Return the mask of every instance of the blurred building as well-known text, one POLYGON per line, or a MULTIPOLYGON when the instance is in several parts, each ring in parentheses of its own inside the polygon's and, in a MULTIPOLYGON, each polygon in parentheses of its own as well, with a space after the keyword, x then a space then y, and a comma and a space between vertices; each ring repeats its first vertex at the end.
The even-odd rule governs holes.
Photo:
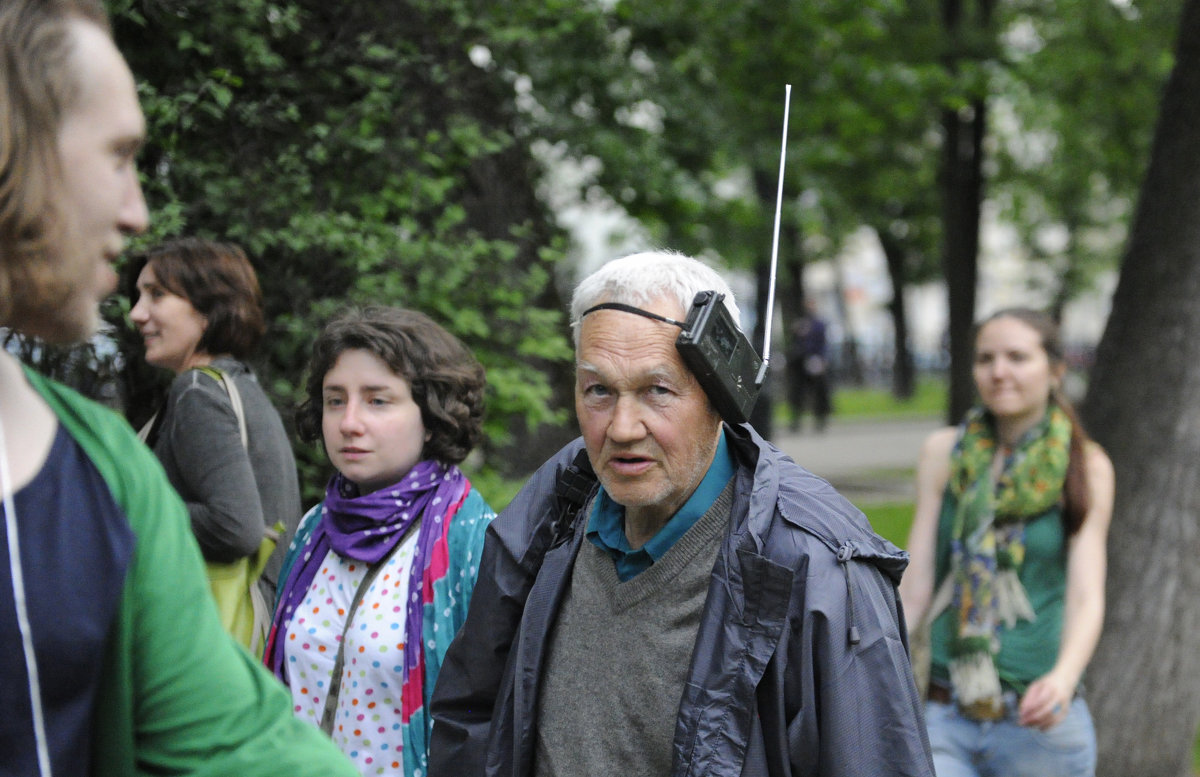
MULTIPOLYGON (((893 295, 883 252, 872 230, 864 229, 853 235, 836 261, 815 262, 806 269, 806 288, 818 301, 821 313, 830 323, 830 339, 839 349, 852 338, 865 365, 891 365, 894 347, 893 323, 888 305, 893 295)), ((982 232, 976 307, 976 319, 1005 307, 1020 306, 1048 308, 1059 285, 1050 265, 1028 259, 1013 227, 985 218, 982 232)), ((905 291, 910 345, 919 369, 945 367, 948 318, 947 290, 943 281, 914 285, 905 291)), ((1062 332, 1069 358, 1074 368, 1086 368, 1105 326, 1118 273, 1114 270, 1101 274, 1095 288, 1064 306, 1062 332)))

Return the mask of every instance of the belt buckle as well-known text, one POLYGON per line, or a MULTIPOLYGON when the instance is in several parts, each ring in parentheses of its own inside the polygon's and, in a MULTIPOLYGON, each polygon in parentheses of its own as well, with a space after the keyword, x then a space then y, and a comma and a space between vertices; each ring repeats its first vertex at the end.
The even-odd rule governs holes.
POLYGON ((1002 699, 996 698, 987 698, 977 700, 969 704, 965 705, 960 702, 959 707, 964 716, 972 720, 980 722, 991 722, 1002 720, 1006 715, 1006 710, 1002 699))

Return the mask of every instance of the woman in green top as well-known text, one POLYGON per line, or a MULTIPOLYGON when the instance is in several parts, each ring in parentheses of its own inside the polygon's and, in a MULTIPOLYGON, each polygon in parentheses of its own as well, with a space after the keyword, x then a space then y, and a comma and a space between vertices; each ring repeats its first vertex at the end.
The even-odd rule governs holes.
POLYGON ((1022 308, 999 311, 976 328, 973 375, 981 401, 959 426, 933 432, 922 447, 917 472, 917 502, 908 547, 912 561, 900 587, 908 622, 931 620, 932 665, 926 716, 938 777, 999 772, 1007 775, 1094 774, 1096 745, 1091 719, 1078 687, 1098 640, 1103 618, 1107 535, 1113 502, 1113 469, 1105 451, 1087 437, 1060 388, 1066 367, 1056 327, 1046 315, 1022 308))

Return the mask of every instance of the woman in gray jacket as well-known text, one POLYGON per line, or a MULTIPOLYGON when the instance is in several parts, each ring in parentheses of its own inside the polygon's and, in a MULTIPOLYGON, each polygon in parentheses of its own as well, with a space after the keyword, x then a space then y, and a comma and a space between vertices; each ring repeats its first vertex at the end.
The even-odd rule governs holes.
POLYGON ((185 237, 157 246, 136 259, 136 303, 129 314, 144 340, 146 362, 177 373, 162 407, 152 421, 146 439, 188 507, 193 530, 206 561, 228 563, 256 553, 266 529, 281 521, 286 528, 263 574, 264 596, 271 603, 283 554, 301 512, 296 467, 290 443, 280 417, 244 360, 250 356, 265 330, 260 289, 255 273, 244 252, 235 245, 185 237), (232 382, 243 404, 246 438, 244 443, 229 392, 220 381, 232 382))

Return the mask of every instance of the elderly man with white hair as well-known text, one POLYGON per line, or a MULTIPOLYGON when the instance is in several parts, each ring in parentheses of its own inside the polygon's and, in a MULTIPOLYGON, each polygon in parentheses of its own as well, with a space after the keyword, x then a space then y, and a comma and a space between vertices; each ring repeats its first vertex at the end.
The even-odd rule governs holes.
POLYGON ((909 661, 897 586, 908 556, 872 532, 864 516, 829 485, 764 441, 748 424, 721 422, 708 383, 690 370, 675 343, 698 293, 715 292, 738 321, 733 293, 717 273, 698 260, 656 251, 611 261, 578 285, 570 308, 576 348, 576 409, 582 436, 545 463, 489 530, 468 618, 446 657, 434 697, 430 776, 704 775, 836 776, 933 775, 929 748, 909 661))

